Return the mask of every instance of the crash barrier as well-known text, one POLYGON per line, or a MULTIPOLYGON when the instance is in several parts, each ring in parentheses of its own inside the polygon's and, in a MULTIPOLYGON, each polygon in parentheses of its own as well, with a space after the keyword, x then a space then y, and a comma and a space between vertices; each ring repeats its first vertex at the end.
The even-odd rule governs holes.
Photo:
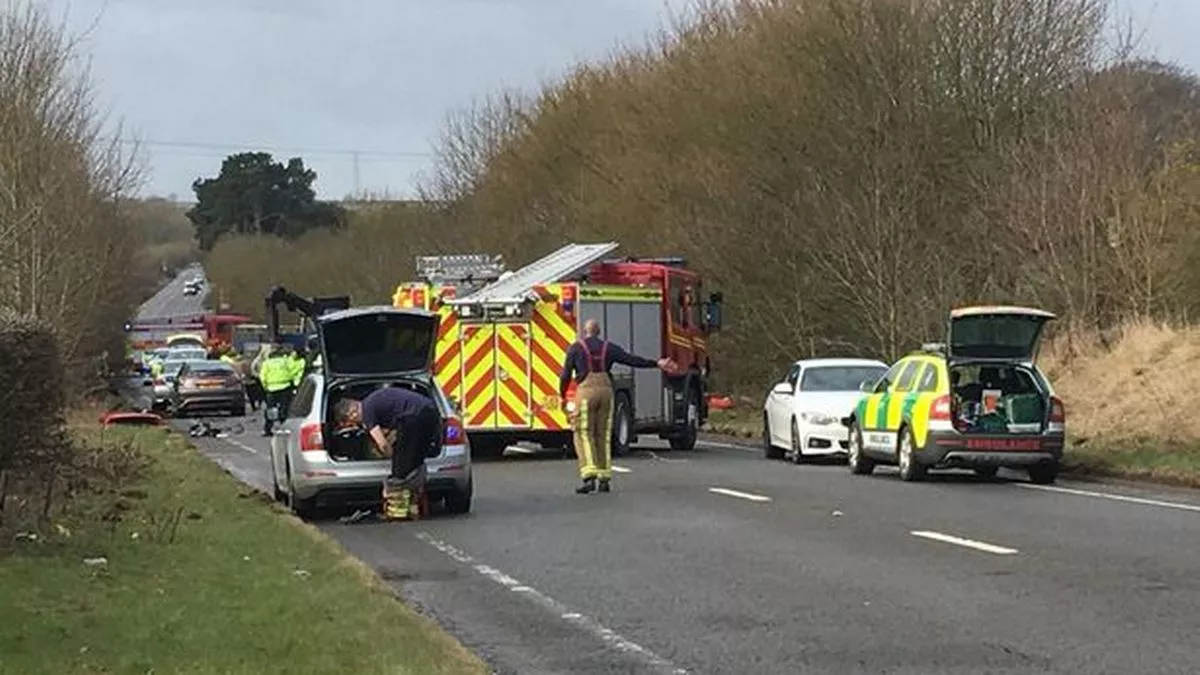
POLYGON ((50 326, 34 318, 0 308, 0 381, 4 384, 6 439, 0 446, 0 474, 7 472, 19 474, 52 469, 62 454, 68 451, 64 428, 64 412, 67 394, 65 373, 54 331, 50 326))

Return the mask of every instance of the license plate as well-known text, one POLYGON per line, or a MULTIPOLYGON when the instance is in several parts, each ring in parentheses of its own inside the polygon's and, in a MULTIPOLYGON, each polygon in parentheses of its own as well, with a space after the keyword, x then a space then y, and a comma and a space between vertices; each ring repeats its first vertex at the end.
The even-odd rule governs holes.
POLYGON ((1042 447, 1041 439, 967 439, 967 450, 1013 451, 1039 451, 1042 447))

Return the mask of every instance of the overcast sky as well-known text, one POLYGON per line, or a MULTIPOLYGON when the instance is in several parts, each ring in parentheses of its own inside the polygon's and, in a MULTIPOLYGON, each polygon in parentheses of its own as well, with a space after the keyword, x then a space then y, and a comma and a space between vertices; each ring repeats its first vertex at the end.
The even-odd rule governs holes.
MULTIPOLYGON (((431 165, 431 146, 447 113, 506 85, 530 89, 580 60, 600 58, 620 43, 639 42, 687 0, 45 0, 76 31, 89 30, 83 46, 91 55, 93 76, 101 104, 143 141, 151 172, 144 193, 190 198, 193 179, 215 174, 224 155, 257 148, 285 157, 299 155, 318 172, 317 189, 323 198, 340 198, 359 189, 410 197, 418 173, 431 165)), ((1120 10, 1139 24, 1146 49, 1200 71, 1200 43, 1193 36, 1200 23, 1200 0, 1117 0, 1120 10)))

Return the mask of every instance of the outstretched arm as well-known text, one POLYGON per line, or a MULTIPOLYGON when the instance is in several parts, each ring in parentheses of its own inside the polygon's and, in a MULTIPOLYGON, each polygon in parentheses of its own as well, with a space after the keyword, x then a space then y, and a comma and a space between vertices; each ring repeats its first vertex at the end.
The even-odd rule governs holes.
POLYGON ((608 349, 608 354, 614 363, 618 363, 630 366, 636 368, 650 368, 659 367, 659 361, 642 357, 628 352, 618 345, 609 342, 608 349))

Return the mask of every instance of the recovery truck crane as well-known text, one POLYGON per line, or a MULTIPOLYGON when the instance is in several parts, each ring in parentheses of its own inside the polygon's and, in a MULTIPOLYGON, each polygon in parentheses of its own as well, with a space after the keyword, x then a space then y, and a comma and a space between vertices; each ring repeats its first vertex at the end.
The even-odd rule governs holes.
POLYGON ((304 333, 309 333, 308 338, 315 337, 312 333, 315 329, 314 323, 317 318, 327 313, 350 308, 350 296, 333 296, 306 298, 298 295, 281 286, 276 286, 271 289, 265 298, 267 333, 272 342, 278 342, 283 339, 279 329, 280 324, 278 306, 285 305, 288 310, 300 314, 304 319, 304 333))

